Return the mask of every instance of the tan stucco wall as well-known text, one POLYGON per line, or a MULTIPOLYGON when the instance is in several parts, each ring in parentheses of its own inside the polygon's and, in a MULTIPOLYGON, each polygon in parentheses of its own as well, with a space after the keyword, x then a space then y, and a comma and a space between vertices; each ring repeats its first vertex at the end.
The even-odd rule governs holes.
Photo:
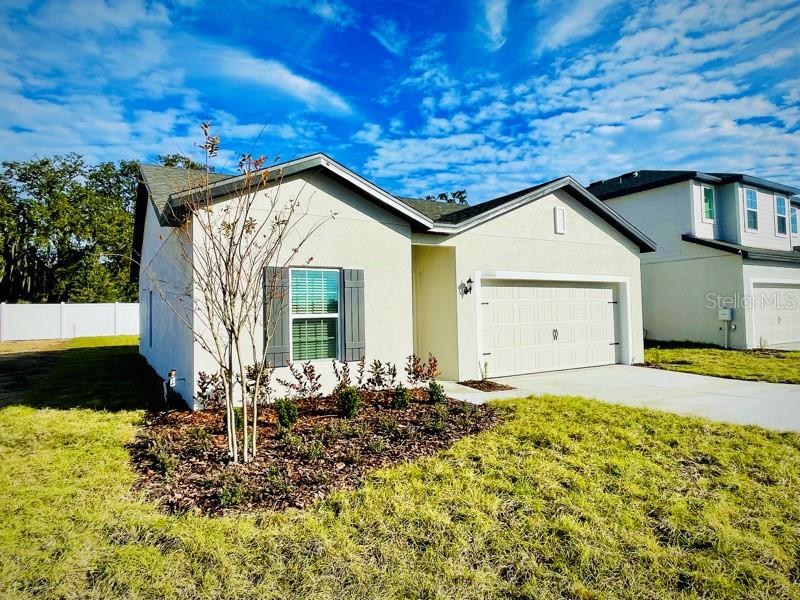
POLYGON ((453 380, 458 378, 458 356, 457 303, 458 293, 456 279, 455 247, 449 246, 426 246, 414 245, 412 252, 414 287, 414 351, 424 359, 430 353, 438 359, 442 379, 453 380))
MULTIPOLYGON (((642 361, 643 355, 640 266, 638 247, 564 191, 558 191, 480 225, 461 234, 444 238, 428 234, 413 234, 414 243, 453 246, 456 251, 456 286, 469 278, 478 281, 480 271, 506 271, 565 274, 606 275, 630 278, 632 349, 632 362, 642 361), (565 207, 567 228, 564 236, 554 232, 554 210, 556 206, 565 207)), ((459 379, 480 377, 480 367, 477 355, 477 312, 474 295, 457 296, 459 379)))
MULTIPOLYGON (((395 363, 401 375, 407 357, 413 350, 411 242, 410 228, 407 222, 320 173, 307 173, 283 180, 279 190, 273 187, 258 193, 262 198, 267 194, 279 193, 281 201, 296 199, 300 201, 302 218, 295 230, 294 242, 333 212, 336 219, 326 221, 306 242, 292 264, 302 266, 310 260, 309 266, 364 269, 366 355, 369 362, 374 358, 395 363)), ((330 359, 316 362, 318 372, 322 374, 323 391, 330 391, 335 383, 330 359)), ((195 346, 195 381, 198 371, 215 369, 214 363, 199 346, 195 346)), ((276 370, 276 377, 285 378, 290 377, 286 368, 276 370)), ((254 214, 264 216, 264 210, 256 210, 254 214)), ((285 391, 281 386, 277 386, 278 394, 285 391)), ((202 235, 195 229, 196 239, 202 235)))

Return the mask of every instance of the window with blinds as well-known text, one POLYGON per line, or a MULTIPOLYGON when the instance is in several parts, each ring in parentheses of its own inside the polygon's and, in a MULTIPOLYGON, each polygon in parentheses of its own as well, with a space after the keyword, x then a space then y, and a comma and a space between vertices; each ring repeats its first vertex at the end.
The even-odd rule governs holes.
POLYGON ((338 357, 339 341, 339 320, 340 276, 339 270, 323 269, 291 269, 291 320, 292 342, 292 361, 327 359, 338 357))

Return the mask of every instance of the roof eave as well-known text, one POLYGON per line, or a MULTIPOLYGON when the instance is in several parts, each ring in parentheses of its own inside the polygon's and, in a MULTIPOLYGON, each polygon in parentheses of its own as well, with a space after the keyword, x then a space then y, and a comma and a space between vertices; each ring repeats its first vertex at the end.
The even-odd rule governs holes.
POLYGON ((800 253, 796 257, 792 255, 795 251, 787 251, 779 254, 774 252, 762 251, 758 249, 741 247, 737 245, 719 241, 720 240, 709 240, 693 236, 689 234, 683 234, 680 238, 684 241, 707 247, 739 256, 746 259, 761 261, 778 262, 783 262, 796 264, 800 264, 800 253))
MULTIPOLYGON (((426 228, 433 227, 433 220, 399 200, 392 195, 345 167, 333 159, 322 153, 318 153, 274 166, 269 170, 265 183, 315 168, 324 168, 354 186, 392 210, 403 215, 409 220, 426 228)), ((199 188, 171 194, 168 205, 178 212, 184 205, 187 200, 200 189, 207 190, 212 200, 236 193, 239 189, 238 186, 248 175, 239 175, 199 188)))
POLYGON ((532 201, 548 195, 560 189, 570 187, 573 192, 582 196, 596 208, 597 212, 601 213, 607 221, 612 223, 630 239, 636 243, 642 253, 656 251, 656 243, 593 195, 570 176, 565 176, 536 189, 531 192, 512 201, 470 218, 460 223, 455 224, 436 222, 428 233, 453 234, 460 233, 513 210, 532 201))

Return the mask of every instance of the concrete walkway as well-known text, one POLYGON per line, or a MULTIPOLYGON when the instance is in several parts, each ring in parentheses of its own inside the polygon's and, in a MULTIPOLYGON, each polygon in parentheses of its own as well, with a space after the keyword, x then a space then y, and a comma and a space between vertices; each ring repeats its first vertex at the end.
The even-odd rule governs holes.
POLYGON ((759 425, 771 429, 800 431, 800 385, 740 381, 624 365, 608 366, 501 378, 496 381, 515 387, 512 391, 489 393, 478 392, 469 388, 447 390, 449 395, 463 400, 479 403, 492 399, 546 394, 582 396, 612 403, 656 409, 678 414, 699 416, 731 423, 759 425))

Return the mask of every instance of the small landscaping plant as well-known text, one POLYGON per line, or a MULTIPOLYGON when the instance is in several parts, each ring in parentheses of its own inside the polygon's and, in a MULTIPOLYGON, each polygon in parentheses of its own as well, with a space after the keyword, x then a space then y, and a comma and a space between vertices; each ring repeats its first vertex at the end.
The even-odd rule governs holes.
POLYGON ((352 387, 344 387, 339 393, 336 398, 336 404, 339 415, 345 418, 353 418, 358 414, 361 404, 361 399, 358 390, 352 387))
POLYGON ((428 387, 428 392, 429 400, 433 403, 440 403, 444 401, 446 397, 443 386, 435 380, 430 380, 428 387))
POLYGON ((290 429, 298 421, 298 408, 296 402, 291 398, 285 397, 283 398, 279 398, 274 402, 274 407, 279 425, 284 429, 290 429))
POLYGON ((411 396, 407 388, 400 382, 395 388, 392 394, 392 406, 396 409, 403 409, 408 408, 411 402, 411 396))

